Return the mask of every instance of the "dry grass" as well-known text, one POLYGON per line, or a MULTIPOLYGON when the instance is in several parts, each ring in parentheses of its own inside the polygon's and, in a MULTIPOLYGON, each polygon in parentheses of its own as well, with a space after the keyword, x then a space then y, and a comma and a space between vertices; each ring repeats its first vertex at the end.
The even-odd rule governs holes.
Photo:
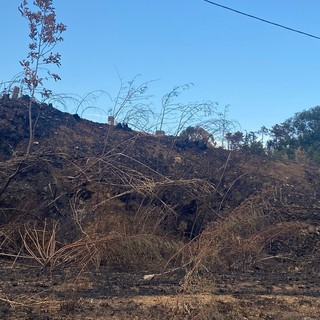
MULTIPOLYGON (((17 260, 26 260, 47 268, 51 270, 59 268, 62 266, 71 266, 76 267, 82 270, 88 267, 92 267, 99 268, 101 265, 134 270, 161 268, 166 262, 169 257, 175 252, 178 246, 176 242, 154 235, 149 234, 127 235, 122 235, 114 232, 107 235, 95 235, 95 238, 91 238, 87 235, 71 243, 63 245, 57 241, 57 236, 59 225, 56 221, 51 221, 45 220, 41 227, 27 222, 19 233, 21 246, 13 250, 9 253, 2 252, 0 255, 10 257, 14 259, 13 266, 17 260)), ((9 240, 4 240, 2 244, 3 250, 9 240)))
MULTIPOLYGON (((291 259, 291 254, 284 252, 280 252, 276 254, 268 253, 271 245, 280 239, 291 239, 291 243, 288 243, 288 248, 293 245, 296 240, 304 238, 301 231, 305 226, 298 222, 293 222, 271 223, 266 215, 262 211, 256 210, 252 207, 245 206, 233 211, 230 215, 223 219, 209 223, 202 233, 179 249, 175 255, 171 257, 170 262, 175 261, 179 261, 180 265, 185 269, 185 275, 182 287, 186 292, 200 292, 205 292, 205 288, 202 286, 204 282, 208 285, 208 280, 207 276, 213 274, 218 271, 228 271, 232 270, 243 271, 251 270, 256 267, 260 267, 265 264, 276 260, 281 267, 281 261, 284 262, 291 259)), ((214 281, 211 286, 214 287, 214 281)))
MULTIPOLYGON (((99 157, 88 157, 78 161, 66 153, 31 155, 18 172, 28 178, 35 168, 43 173, 50 175, 50 184, 40 187, 47 192, 48 201, 42 206, 43 211, 58 213, 61 218, 49 219, 38 217, 34 219, 33 212, 37 212, 37 202, 25 198, 19 217, 20 223, 16 218, 14 223, 3 224, 0 231, 0 240, 1 254, 18 259, 32 260, 42 267, 58 268, 63 265, 75 265, 82 269, 89 265, 97 268, 101 265, 113 266, 121 269, 153 269, 166 272, 172 268, 180 268, 186 270, 185 283, 186 288, 200 282, 202 275, 217 269, 246 270, 261 262, 282 257, 267 255, 267 247, 276 239, 291 232, 292 224, 275 224, 269 220, 268 211, 271 206, 264 194, 255 194, 225 216, 220 214, 235 186, 244 177, 240 173, 233 181, 229 181, 227 187, 223 186, 231 154, 227 158, 225 164, 220 168, 216 186, 205 179, 165 176, 140 160, 128 155, 126 151, 136 141, 134 136, 115 147, 109 148, 99 157), (190 203, 190 198, 197 201, 197 209, 190 221, 182 221, 191 224, 188 239, 184 230, 179 230, 181 217, 179 210, 183 205, 190 203), (63 238, 67 233, 66 226, 61 224, 66 221, 74 233, 74 237, 63 238), (212 208, 212 203, 220 198, 220 204, 215 202, 216 212, 212 208), (205 218, 211 216, 210 224, 205 218), (133 206, 128 211, 126 206, 133 206), (59 167, 64 168, 62 174, 59 167)), ((10 179, 21 162, 21 158, 0 164, 7 173, 2 173, 3 180, 10 179)), ((5 185, 6 191, 2 198, 7 198, 12 186, 5 185)), ((16 208, 12 208, 10 215, 17 214, 16 208)), ((281 195, 274 194, 275 197, 281 202, 281 195)))
MULTIPOLYGON (((39 230, 36 225, 31 225, 31 223, 25 223, 23 230, 18 231, 20 235, 22 242, 22 246, 19 252, 26 252, 21 256, 24 258, 28 258, 32 259, 44 267, 45 266, 55 267, 55 264, 53 258, 57 250, 57 240, 56 236, 58 224, 58 222, 54 221, 50 221, 49 223, 47 219, 44 222, 43 227, 39 230)), ((19 253, 16 257, 19 258, 19 253)))

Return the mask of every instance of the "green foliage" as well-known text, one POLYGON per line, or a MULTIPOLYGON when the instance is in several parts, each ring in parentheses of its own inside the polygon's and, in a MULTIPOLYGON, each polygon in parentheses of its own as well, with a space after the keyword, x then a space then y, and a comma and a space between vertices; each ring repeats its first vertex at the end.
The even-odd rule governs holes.
POLYGON ((320 162, 320 106, 316 106, 316 107, 297 113, 293 117, 288 119, 283 123, 274 125, 270 131, 272 139, 267 142, 267 146, 270 153, 277 155, 278 154, 284 154, 290 159, 295 158, 295 154, 298 149, 307 155, 307 158, 313 161, 320 162))
POLYGON ((234 133, 228 132, 225 137, 227 141, 228 149, 229 150, 237 150, 240 148, 243 141, 243 137, 244 137, 243 133, 239 131, 238 131, 234 133))
POLYGON ((262 137, 259 141, 256 133, 252 131, 244 135, 242 131, 237 131, 233 133, 229 132, 225 135, 225 138, 227 142, 227 146, 228 150, 244 150, 250 153, 259 155, 263 155, 265 154, 265 150, 263 144, 262 137))
POLYGON ((249 144, 251 145, 245 145, 243 148, 243 149, 248 151, 253 154, 262 155, 266 154, 265 153, 265 150, 261 141, 254 141, 249 144))
POLYGON ((265 153, 265 152, 262 141, 260 140, 258 140, 258 138, 255 132, 251 131, 252 132, 246 133, 242 147, 242 149, 254 154, 260 155, 264 155, 265 153))

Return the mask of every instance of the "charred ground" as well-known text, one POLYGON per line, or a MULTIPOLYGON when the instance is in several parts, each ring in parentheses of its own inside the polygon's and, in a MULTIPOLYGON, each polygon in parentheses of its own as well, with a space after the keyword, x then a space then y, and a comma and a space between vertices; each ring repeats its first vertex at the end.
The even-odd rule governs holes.
POLYGON ((35 314, 44 314, 41 319, 66 318, 70 312, 77 316, 123 319, 131 314, 142 319, 163 317, 163 312, 171 318, 223 319, 225 314, 230 319, 256 319, 259 308, 250 302, 260 298, 261 319, 271 319, 269 304, 276 304, 280 309, 292 299, 287 318, 273 315, 276 319, 302 318, 306 315, 312 320, 319 309, 317 282, 320 258, 320 168, 305 161, 277 161, 267 157, 210 147, 204 149, 173 136, 158 137, 88 121, 45 104, 33 104, 35 135, 31 155, 24 157, 28 142, 28 100, 13 100, 3 97, 0 101, 0 243, 2 271, 1 307, 4 317, 34 318, 35 314), (143 275, 158 274, 149 282, 143 281, 143 275), (311 306, 300 313, 297 304, 301 303, 311 306), (18 275, 21 271, 32 275, 27 280, 18 275), (293 301, 292 294, 301 297, 301 302, 293 301), (264 300, 256 294, 268 295, 264 300), (243 304, 251 306, 251 314, 243 304), (169 297, 179 300, 175 305, 169 297), (203 314, 203 305, 209 311, 203 314), (205 294, 206 300, 198 296, 205 294))

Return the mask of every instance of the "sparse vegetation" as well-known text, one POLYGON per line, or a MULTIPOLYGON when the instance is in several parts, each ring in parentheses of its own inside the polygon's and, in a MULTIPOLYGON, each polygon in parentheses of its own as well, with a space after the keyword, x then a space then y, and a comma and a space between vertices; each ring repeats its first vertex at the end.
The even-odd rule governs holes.
MULTIPOLYGON (((163 96, 158 115, 151 107, 149 82, 138 83, 137 76, 127 83, 121 79, 119 92, 113 100, 105 91, 93 91, 83 96, 67 95, 52 95, 49 89, 42 91, 48 104, 36 102, 35 96, 47 76, 41 75, 41 65, 53 64, 60 67, 60 55, 51 53, 67 27, 56 22, 52 0, 38 0, 33 3, 40 11, 32 11, 24 0, 19 10, 30 22, 31 40, 29 56, 21 62, 24 69, 23 85, 29 87, 30 99, 13 99, 10 94, 16 81, 4 83, 0 106, 0 258, 3 289, 0 294, 0 317, 36 318, 37 311, 63 318, 68 316, 118 319, 132 317, 151 319, 200 319, 279 318, 285 305, 290 318, 298 318, 300 305, 305 315, 315 319, 319 315, 320 306, 317 300, 320 253, 320 203, 318 194, 320 177, 318 162, 319 107, 304 111, 270 129, 263 127, 257 132, 241 132, 237 122, 228 118, 228 105, 220 112, 217 104, 209 101, 181 103, 177 100, 192 84, 177 86, 163 96), (96 98, 109 96, 111 103, 109 113, 119 123, 115 126, 88 121, 82 118, 87 109, 96 108, 96 98), (62 113, 53 106, 58 100, 62 106, 73 105, 76 114, 62 113), (155 131, 166 131, 165 135, 154 135, 155 131), (39 110, 35 118, 32 110, 39 110), (254 311, 249 315, 248 306, 254 311)), ((58 74, 45 70, 45 74, 59 80, 58 74)))
MULTIPOLYGON (((259 270, 267 277, 273 272, 286 272, 292 268, 304 274, 318 272, 319 250, 318 234, 319 230, 318 215, 309 213, 318 211, 319 201, 316 195, 319 180, 313 166, 294 162, 283 163, 233 147, 228 150, 214 147, 210 133, 200 127, 189 127, 179 136, 144 136, 135 131, 109 130, 108 125, 97 124, 59 111, 48 105, 41 109, 35 138, 39 145, 26 160, 23 152, 28 141, 24 123, 27 100, 2 99, 0 103, 3 116, 1 131, 6 143, 1 144, 1 160, 0 229, 1 261, 8 261, 15 269, 25 265, 47 269, 54 274, 60 270, 76 270, 77 277, 82 277, 89 270, 98 274, 107 270, 138 273, 141 281, 161 281, 165 279, 178 279, 182 284, 171 288, 195 294, 215 291, 217 273, 252 272, 259 270), (16 174, 17 164, 21 163, 21 158, 25 160, 16 174), (56 119, 49 126, 46 119, 56 119), (188 148, 178 144, 188 143, 188 148)), ((172 312, 181 312, 173 308, 172 312)))
POLYGON ((309 160, 319 163, 320 159, 319 154, 319 139, 320 117, 320 107, 316 105, 316 107, 297 113, 293 117, 288 119, 284 122, 273 126, 270 131, 271 138, 268 142, 268 149, 272 154, 279 155, 285 155, 291 159, 295 159, 295 153, 299 150, 305 154, 309 160))
POLYGON ((156 131, 163 131, 167 133, 172 135, 177 136, 188 126, 195 126, 199 124, 204 118, 212 117, 217 114, 217 103, 210 101, 182 103, 176 100, 185 91, 190 89, 194 85, 191 83, 178 86, 176 86, 169 92, 164 95, 161 100, 161 105, 159 114, 157 116, 156 131))
MULTIPOLYGON (((55 8, 53 7, 52 0, 36 0, 32 2, 35 7, 34 12, 30 7, 27 0, 23 0, 22 4, 19 6, 19 10, 22 16, 27 19, 29 26, 29 36, 31 41, 29 44, 29 52, 26 59, 19 62, 23 68, 24 76, 22 80, 27 86, 30 93, 29 112, 28 116, 29 120, 29 142, 26 153, 27 157, 29 155, 33 141, 35 127, 33 123, 32 108, 35 101, 35 94, 38 87, 43 85, 43 81, 48 77, 53 78, 55 81, 60 80, 60 76, 44 67, 52 64, 60 68, 61 62, 61 55, 58 53, 53 53, 53 50, 57 44, 63 40, 62 33, 66 30, 66 26, 62 23, 56 23, 56 17, 55 8), (44 72, 46 76, 40 75, 44 72)), ((52 92, 44 87, 42 88, 41 95, 45 97, 49 97, 52 92)))
POLYGON ((209 145, 213 146, 214 142, 213 135, 209 133, 204 129, 199 126, 192 127, 190 126, 183 130, 180 134, 181 141, 177 144, 180 147, 187 147, 185 146, 193 147, 197 147, 201 149, 206 149, 209 145))

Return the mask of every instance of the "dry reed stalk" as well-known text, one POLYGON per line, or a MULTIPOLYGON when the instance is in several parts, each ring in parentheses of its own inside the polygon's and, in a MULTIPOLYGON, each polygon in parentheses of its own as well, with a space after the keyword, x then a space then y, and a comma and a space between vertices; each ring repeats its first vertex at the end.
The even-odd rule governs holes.
POLYGON ((36 227, 32 227, 28 224, 25 225, 23 232, 19 231, 20 236, 22 241, 22 246, 26 251, 28 255, 38 263, 43 266, 51 264, 51 259, 56 251, 57 250, 56 246, 57 246, 56 234, 58 225, 58 222, 54 221, 51 224, 50 229, 48 229, 48 223, 45 219, 43 229, 36 229, 36 227))

